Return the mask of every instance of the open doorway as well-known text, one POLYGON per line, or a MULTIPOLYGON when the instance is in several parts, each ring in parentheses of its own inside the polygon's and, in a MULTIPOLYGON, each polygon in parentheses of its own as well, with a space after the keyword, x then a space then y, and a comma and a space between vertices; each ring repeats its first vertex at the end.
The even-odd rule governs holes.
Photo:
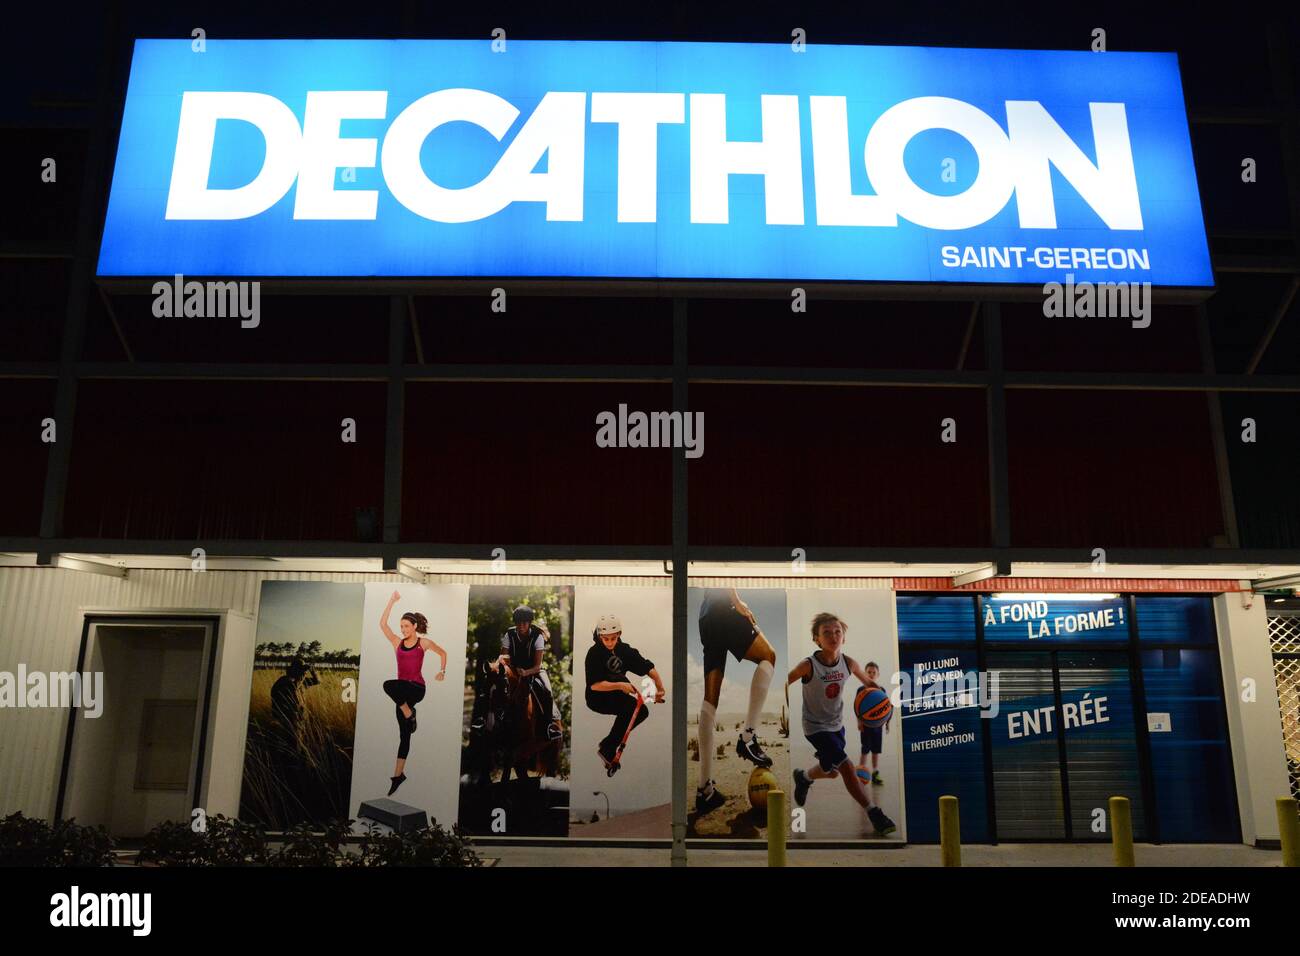
POLYGON ((103 711, 97 719, 72 711, 56 812, 60 818, 74 818, 83 825, 102 825, 115 837, 140 837, 160 822, 188 820, 198 800, 206 738, 217 630, 216 618, 86 617, 78 671, 103 672, 103 711))

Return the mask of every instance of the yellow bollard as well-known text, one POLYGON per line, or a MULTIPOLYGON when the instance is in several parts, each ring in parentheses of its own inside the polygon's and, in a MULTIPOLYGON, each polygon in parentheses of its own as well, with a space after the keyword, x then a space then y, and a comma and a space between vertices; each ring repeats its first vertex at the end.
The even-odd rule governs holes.
POLYGON ((1135 867, 1130 801, 1127 797, 1113 796, 1109 798, 1109 805, 1114 863, 1120 867, 1135 867))
POLYGON ((939 797, 939 813, 941 856, 941 865, 945 867, 961 867, 960 823, 958 797, 949 795, 939 797))
POLYGON ((780 790, 769 790, 766 799, 767 815, 768 861, 769 867, 783 867, 787 866, 786 853, 786 828, 787 824, 786 803, 786 794, 780 790))
POLYGON ((1283 867, 1300 867, 1300 805, 1295 798, 1285 797, 1276 799, 1276 806, 1281 840, 1282 862, 1283 867))

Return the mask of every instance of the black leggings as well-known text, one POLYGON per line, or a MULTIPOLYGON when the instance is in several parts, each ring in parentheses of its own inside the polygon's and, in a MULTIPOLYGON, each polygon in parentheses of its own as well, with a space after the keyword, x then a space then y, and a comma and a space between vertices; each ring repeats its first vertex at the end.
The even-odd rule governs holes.
MULTIPOLYGON (((586 698, 589 709, 598 713, 617 716, 610 732, 600 743, 601 749, 611 755, 622 740, 636 705, 636 700, 625 692, 611 691, 588 691, 586 698)), ((643 704, 638 714, 634 727, 639 725, 649 717, 649 708, 643 704)))
POLYGON ((409 681, 394 679, 383 682, 383 690, 396 704, 395 710, 399 729, 400 739, 397 757, 404 760, 408 755, 411 735, 408 722, 401 709, 401 704, 406 704, 412 708, 424 698, 426 691, 425 685, 409 681))

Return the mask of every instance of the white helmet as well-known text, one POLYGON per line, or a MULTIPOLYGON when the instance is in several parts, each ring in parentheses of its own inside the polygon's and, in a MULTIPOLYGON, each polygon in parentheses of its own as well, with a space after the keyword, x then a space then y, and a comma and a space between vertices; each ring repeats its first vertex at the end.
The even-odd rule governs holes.
POLYGON ((622 629, 621 622, 617 616, 613 614, 604 614, 599 617, 597 624, 597 634, 604 635, 616 633, 621 633, 622 629))

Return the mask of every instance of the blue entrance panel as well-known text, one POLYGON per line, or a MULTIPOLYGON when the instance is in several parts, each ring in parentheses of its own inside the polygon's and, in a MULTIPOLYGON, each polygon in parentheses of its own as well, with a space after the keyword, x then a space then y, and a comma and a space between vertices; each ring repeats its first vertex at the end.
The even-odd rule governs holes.
MULTIPOLYGON (((976 842, 988 841, 987 806, 976 663, 974 650, 940 651, 904 646, 900 653, 901 671, 908 676, 901 708, 907 805, 908 837, 910 842, 935 842, 939 841, 938 798, 946 794, 959 797, 961 835, 964 840, 976 842)), ((972 611, 969 600, 964 598, 968 617, 972 611)))

